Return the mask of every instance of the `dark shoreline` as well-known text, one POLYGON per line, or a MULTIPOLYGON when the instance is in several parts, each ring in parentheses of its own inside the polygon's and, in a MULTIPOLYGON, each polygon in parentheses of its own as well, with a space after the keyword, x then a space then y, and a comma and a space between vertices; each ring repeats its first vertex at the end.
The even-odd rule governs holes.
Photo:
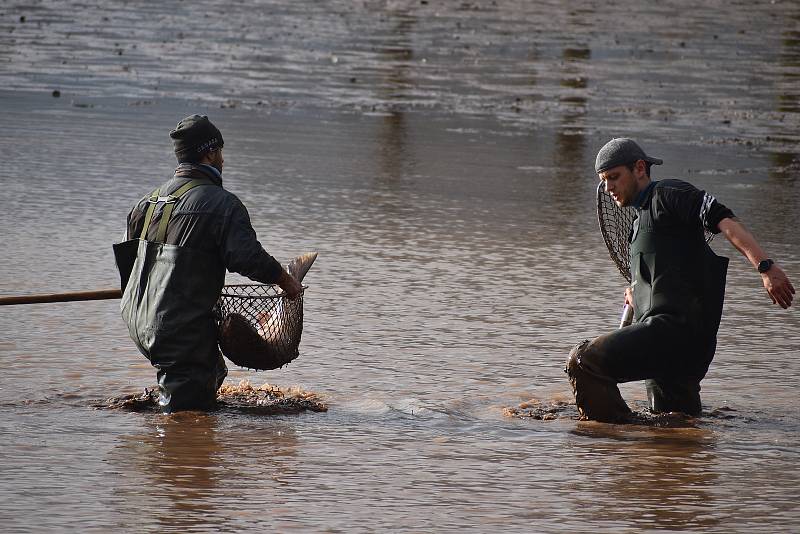
POLYGON ((85 107, 114 95, 145 106, 171 99, 210 109, 240 109, 249 111, 320 110, 358 114, 399 114, 416 113, 493 119, 519 132, 553 128, 564 136, 609 137, 623 135, 669 142, 681 141, 698 146, 723 145, 779 155, 780 165, 797 176, 800 145, 800 11, 791 0, 730 5, 725 2, 654 4, 626 0, 614 5, 591 1, 576 7, 557 2, 533 3, 509 0, 488 3, 395 1, 356 3, 340 0, 315 4, 271 3, 265 6, 230 5, 216 17, 207 16, 214 2, 145 4, 103 3, 88 11, 81 2, 44 1, 34 6, 18 0, 0 10, 0 50, 0 83, 11 92, 60 92, 63 99, 85 107))

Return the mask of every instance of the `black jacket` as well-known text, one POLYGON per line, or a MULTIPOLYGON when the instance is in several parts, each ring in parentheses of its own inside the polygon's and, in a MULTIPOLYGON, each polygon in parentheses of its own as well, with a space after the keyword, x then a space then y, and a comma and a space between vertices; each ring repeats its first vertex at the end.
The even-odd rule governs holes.
POLYGON ((262 248, 253 229, 246 209, 236 196, 222 188, 221 178, 211 170, 195 165, 181 164, 173 177, 158 190, 158 196, 165 197, 193 180, 203 180, 182 194, 176 202, 170 202, 172 209, 163 243, 156 240, 165 202, 150 203, 147 196, 137 203, 128 215, 128 240, 116 245, 114 249, 124 286, 120 308, 132 339, 140 350, 158 370, 161 403, 175 408, 194 406, 212 400, 226 372, 217 347, 217 331, 213 309, 224 285, 226 268, 263 283, 276 283, 282 271, 280 264, 262 248), (154 212, 144 240, 141 235, 150 205, 154 212))
MULTIPOLYGON (((223 189, 221 179, 211 170, 201 165, 181 164, 176 170, 175 175, 160 188, 160 195, 164 196, 173 192, 193 178, 208 178, 216 185, 194 188, 186 193, 175 205, 166 234, 165 243, 202 251, 218 257, 221 263, 228 271, 235 272, 262 283, 276 283, 281 273, 281 266, 261 245, 252 226, 247 210, 237 196, 223 189)), ((128 239, 135 239, 140 237, 148 205, 148 194, 136 204, 128 215, 128 239)), ((161 214, 159 204, 148 230, 146 240, 154 240, 161 214)), ((221 273, 214 273, 213 279, 219 277, 221 273)))

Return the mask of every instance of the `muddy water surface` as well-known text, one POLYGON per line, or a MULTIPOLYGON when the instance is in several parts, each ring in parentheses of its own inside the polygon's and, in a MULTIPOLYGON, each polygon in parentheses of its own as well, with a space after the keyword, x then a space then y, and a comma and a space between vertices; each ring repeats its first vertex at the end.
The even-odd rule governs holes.
MULTIPOLYGON (((800 528, 798 418, 800 322, 796 311, 771 307, 753 271, 722 238, 712 242, 717 252, 732 258, 717 357, 703 385, 704 416, 681 429, 580 423, 568 405, 551 422, 505 416, 503 408, 570 401, 562 364, 571 345, 616 326, 623 280, 613 268, 596 227, 592 167, 595 151, 612 135, 631 134, 666 163, 654 176, 684 178, 712 192, 742 218, 796 282, 800 281, 798 97, 800 34, 797 4, 786 2, 699 6, 667 1, 649 9, 622 1, 613 11, 590 2, 577 9, 555 2, 448 3, 422 2, 234 3, 225 9, 211 3, 7 2, 0 9, 0 153, 4 154, 0 219, 0 295, 110 288, 117 282, 109 245, 120 237, 129 205, 164 179, 174 166, 166 133, 180 117, 198 111, 209 114, 225 135, 225 185, 244 200, 264 246, 282 261, 310 249, 321 255, 307 277, 306 318, 300 357, 283 370, 257 374, 232 367, 228 383, 295 385, 320 395, 329 411, 267 416, 235 411, 167 416, 92 408, 104 399, 138 392, 154 383, 154 372, 129 340, 115 301, 0 307, 0 433, 0 519, 8 532, 80 531, 563 531, 636 532, 648 529, 793 532, 800 528)), ((645 406, 643 384, 624 385, 623 395, 636 408, 645 406)))

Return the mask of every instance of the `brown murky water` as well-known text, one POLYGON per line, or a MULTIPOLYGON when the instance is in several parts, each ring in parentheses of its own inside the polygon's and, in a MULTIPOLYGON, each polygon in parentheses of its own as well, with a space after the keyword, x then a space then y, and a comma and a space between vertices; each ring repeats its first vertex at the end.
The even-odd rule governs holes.
MULTIPOLYGON (((576 422, 562 366, 571 345, 616 326, 623 288, 595 226, 593 161, 596 150, 612 135, 632 135, 665 163, 654 176, 684 178, 712 192, 739 215, 795 280, 800 282, 800 105, 800 9, 796 2, 618 3, 385 1, 345 2, 12 2, 0 4, 0 153, 3 157, 0 221, 0 295, 110 288, 117 282, 111 251, 132 202, 170 173, 173 163, 166 132, 185 114, 204 111, 222 128, 226 141, 226 185, 244 200, 266 248, 283 261, 309 249, 321 253, 309 276, 301 356, 284 369, 260 374, 232 368, 229 383, 276 384, 314 392, 329 410, 269 415, 234 410, 169 416, 93 408, 106 398, 139 393, 154 382, 154 372, 129 341, 114 301, 0 307, 0 432, 0 520, 6 532, 79 531, 559 531, 638 532, 643 530, 796 532, 800 527, 800 458, 798 408, 800 318, 770 305, 754 272, 722 238, 712 246, 732 259, 717 358, 703 384, 704 415, 687 426, 615 426, 576 422), (552 420, 506 416, 503 409, 521 406, 559 415, 552 420)), ((643 384, 624 385, 623 394, 635 407, 644 407, 643 384)))

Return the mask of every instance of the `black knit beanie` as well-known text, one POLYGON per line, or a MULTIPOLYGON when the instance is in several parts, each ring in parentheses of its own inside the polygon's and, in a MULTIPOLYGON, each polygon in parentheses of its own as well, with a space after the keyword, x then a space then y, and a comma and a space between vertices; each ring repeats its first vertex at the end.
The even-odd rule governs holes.
POLYGON ((181 120, 173 131, 169 131, 173 142, 175 154, 178 162, 194 162, 199 160, 206 152, 223 147, 224 142, 221 133, 209 120, 207 116, 194 114, 181 120))

